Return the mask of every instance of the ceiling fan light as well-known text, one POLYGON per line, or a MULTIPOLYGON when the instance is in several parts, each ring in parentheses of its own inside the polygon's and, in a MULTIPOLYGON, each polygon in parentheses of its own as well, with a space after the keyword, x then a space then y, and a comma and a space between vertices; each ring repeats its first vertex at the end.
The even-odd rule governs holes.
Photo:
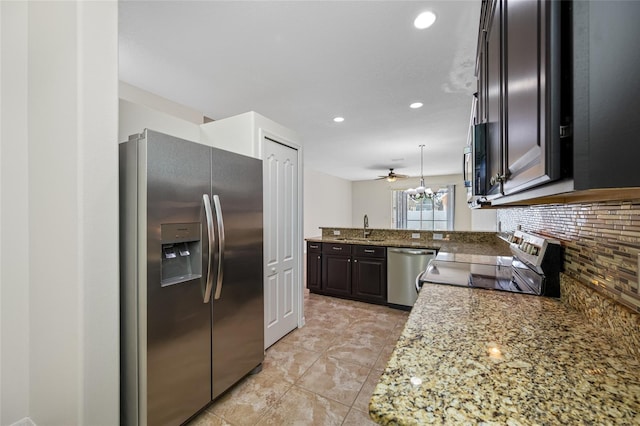
POLYGON ((389 182, 395 182, 397 180, 396 176, 388 176, 386 180, 389 182))

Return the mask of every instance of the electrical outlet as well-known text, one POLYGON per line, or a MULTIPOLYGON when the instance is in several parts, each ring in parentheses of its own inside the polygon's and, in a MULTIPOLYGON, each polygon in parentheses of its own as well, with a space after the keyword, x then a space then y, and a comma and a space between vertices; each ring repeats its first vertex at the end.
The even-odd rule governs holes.
POLYGON ((341 231, 339 230, 333 230, 333 234, 334 236, 338 236, 341 235, 341 231))
POLYGON ((434 233, 433 236, 433 240, 442 240, 443 238, 443 234, 439 233, 434 233))
POLYGON ((411 236, 412 239, 420 239, 420 233, 412 233, 411 236))

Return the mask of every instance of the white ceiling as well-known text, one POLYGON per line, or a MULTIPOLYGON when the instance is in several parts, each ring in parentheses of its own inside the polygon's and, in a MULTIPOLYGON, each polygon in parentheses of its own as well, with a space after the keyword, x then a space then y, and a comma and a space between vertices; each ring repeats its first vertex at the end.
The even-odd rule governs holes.
POLYGON ((119 5, 120 80, 203 112, 208 117, 219 119, 253 110, 297 132, 303 145, 305 166, 349 180, 368 180, 387 173, 391 166, 399 174, 420 175, 420 144, 425 144, 425 175, 461 173, 462 152, 467 137, 472 93, 476 90, 473 74, 480 1, 338 1, 121 1, 119 5), (430 29, 418 30, 412 24, 415 17, 424 10, 434 11, 438 19, 430 29), (425 103, 421 109, 410 109, 409 104, 416 101, 425 103), (344 123, 333 123, 332 118, 339 115, 345 118, 344 123))

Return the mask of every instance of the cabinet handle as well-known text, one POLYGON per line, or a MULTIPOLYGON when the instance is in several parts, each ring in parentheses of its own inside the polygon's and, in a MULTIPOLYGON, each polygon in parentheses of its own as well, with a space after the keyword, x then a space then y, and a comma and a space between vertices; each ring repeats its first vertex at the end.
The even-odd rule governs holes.
POLYGON ((340 247, 332 247, 333 250, 341 251, 343 249, 340 247))
POLYGON ((375 251, 376 250, 369 249, 365 249, 364 252, 367 253, 374 253, 375 251))
POLYGON ((348 259, 349 264, 351 261, 351 259, 348 259))
POLYGON ((357 263, 357 259, 354 259, 354 263, 357 263))
POLYGON ((317 249, 318 247, 318 245, 309 245, 310 248, 317 249))
POLYGON ((321 259, 321 258, 320 254, 317 258, 320 259, 321 259))

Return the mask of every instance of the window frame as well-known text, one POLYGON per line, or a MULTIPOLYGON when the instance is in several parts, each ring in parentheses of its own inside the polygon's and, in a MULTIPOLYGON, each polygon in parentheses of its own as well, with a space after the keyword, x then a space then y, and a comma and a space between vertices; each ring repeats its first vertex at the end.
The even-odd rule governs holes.
POLYGON ((414 220, 409 220, 409 211, 419 211, 416 209, 409 209, 410 203, 416 203, 402 190, 392 190, 392 228, 397 229, 440 231, 450 231, 454 230, 455 210, 455 184, 443 185, 436 191, 434 191, 434 197, 421 200, 420 202, 423 206, 428 203, 431 203, 431 209, 427 210, 423 208, 419 209, 420 213, 420 218, 418 221, 414 220), (438 219, 435 216, 435 212, 443 209, 446 213, 446 220, 438 219), (436 210, 435 208, 438 202, 442 203, 444 198, 446 205, 441 208, 436 210), (423 211, 432 211, 431 217, 423 218, 423 211), (444 227, 435 227, 439 222, 441 225, 444 221, 444 227), (417 226, 410 226, 413 222, 418 222, 417 226))

